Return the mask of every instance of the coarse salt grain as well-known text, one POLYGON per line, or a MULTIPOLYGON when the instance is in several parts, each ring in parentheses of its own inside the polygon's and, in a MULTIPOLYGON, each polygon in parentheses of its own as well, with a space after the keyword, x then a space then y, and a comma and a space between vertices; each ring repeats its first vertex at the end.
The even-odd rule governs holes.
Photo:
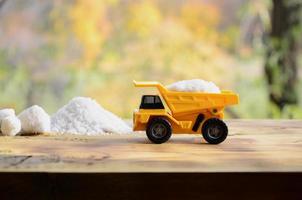
POLYGON ((26 109, 18 115, 19 120, 20 118, 21 124, 21 132, 24 133, 41 133, 48 132, 50 129, 50 118, 48 114, 44 111, 44 109, 39 106, 35 105, 26 109))
POLYGON ((1 109, 0 112, 0 121, 5 118, 9 116, 15 116, 15 112, 14 109, 7 108, 5 109, 1 109))
POLYGON ((14 136, 20 132, 21 128, 21 123, 19 119, 15 116, 9 116, 3 119, 2 118, 1 125, 1 131, 3 135, 10 136, 14 136))

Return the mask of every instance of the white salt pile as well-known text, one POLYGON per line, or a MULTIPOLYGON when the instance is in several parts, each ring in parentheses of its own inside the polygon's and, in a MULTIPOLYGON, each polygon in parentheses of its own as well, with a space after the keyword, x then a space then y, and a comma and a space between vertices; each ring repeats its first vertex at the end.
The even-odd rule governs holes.
POLYGON ((42 133, 50 131, 50 118, 48 114, 44 111, 44 109, 36 105, 33 106, 26 109, 18 115, 18 117, 20 120, 21 121, 22 133, 42 133))
POLYGON ((21 128, 21 123, 19 119, 15 116, 9 116, 3 119, 2 118, 1 125, 1 131, 3 135, 10 136, 14 136, 20 132, 21 128))
POLYGON ((184 80, 176 82, 165 87, 168 87, 166 88, 172 91, 193 92, 197 92, 216 93, 220 93, 220 89, 212 82, 210 82, 200 79, 194 79, 190 80, 184 80))
POLYGON ((126 133, 130 133, 131 131, 130 127, 121 119, 112 113, 108 111, 103 108, 95 101, 89 98, 81 97, 74 97, 71 101, 56 112, 51 118, 51 131, 64 134, 64 133, 90 135, 96 135, 108 133, 119 133, 121 134, 126 133))

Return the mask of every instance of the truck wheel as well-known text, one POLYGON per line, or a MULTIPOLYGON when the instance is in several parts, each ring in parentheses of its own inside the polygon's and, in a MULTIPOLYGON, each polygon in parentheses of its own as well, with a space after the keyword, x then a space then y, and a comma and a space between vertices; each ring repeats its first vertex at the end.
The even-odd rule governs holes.
POLYGON ((152 141, 154 143, 159 144, 163 143, 169 140, 170 136, 171 138, 172 130, 171 125, 168 120, 167 120, 163 118, 154 118, 148 123, 146 131, 147 136, 151 142, 152 141))
POLYGON ((228 134, 228 129, 226 125, 222 120, 215 118, 211 118, 204 122, 204 123, 202 127, 202 134, 204 138, 208 143, 213 144, 218 144, 224 141, 226 138, 228 134))

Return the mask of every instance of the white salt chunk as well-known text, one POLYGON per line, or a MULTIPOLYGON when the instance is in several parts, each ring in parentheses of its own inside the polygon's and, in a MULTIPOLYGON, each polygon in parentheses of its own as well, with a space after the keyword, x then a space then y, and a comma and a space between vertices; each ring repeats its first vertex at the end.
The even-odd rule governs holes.
POLYGON ((44 109, 36 105, 33 106, 28 108, 21 113, 18 116, 21 122, 21 128, 22 133, 42 133, 50 131, 50 118, 48 114, 44 111, 44 109))
POLYGON ((184 80, 176 82, 167 86, 166 86, 168 90, 174 91, 191 92, 196 92, 215 93, 220 93, 220 89, 212 82, 210 82, 200 79, 193 79, 191 80, 184 80))
POLYGON ((14 109, 1 109, 0 112, 0 121, 5 118, 9 116, 15 116, 15 112, 14 109))
POLYGON ((1 125, 1 131, 3 135, 10 136, 14 136, 20 132, 21 128, 21 123, 19 119, 15 116, 9 116, 3 119, 2 118, 1 125))
POLYGON ((102 107, 94 100, 90 98, 82 97, 74 97, 71 101, 56 112, 51 118, 51 131, 56 132, 62 134, 67 133, 71 134, 84 135, 98 135, 110 133, 115 133, 122 134, 131 132, 131 128, 120 118, 102 107))

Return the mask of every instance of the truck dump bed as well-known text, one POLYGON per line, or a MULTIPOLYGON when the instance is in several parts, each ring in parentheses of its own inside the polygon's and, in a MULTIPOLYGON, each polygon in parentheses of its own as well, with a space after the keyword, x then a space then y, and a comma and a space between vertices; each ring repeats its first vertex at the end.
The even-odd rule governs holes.
POLYGON ((134 81, 134 85, 137 87, 156 87, 168 106, 172 113, 172 114, 197 112, 201 110, 207 109, 218 108, 224 107, 230 105, 238 104, 239 100, 238 95, 230 91, 223 91, 220 93, 215 93, 193 92, 185 92, 171 91, 166 88, 158 82, 138 82, 134 81))

